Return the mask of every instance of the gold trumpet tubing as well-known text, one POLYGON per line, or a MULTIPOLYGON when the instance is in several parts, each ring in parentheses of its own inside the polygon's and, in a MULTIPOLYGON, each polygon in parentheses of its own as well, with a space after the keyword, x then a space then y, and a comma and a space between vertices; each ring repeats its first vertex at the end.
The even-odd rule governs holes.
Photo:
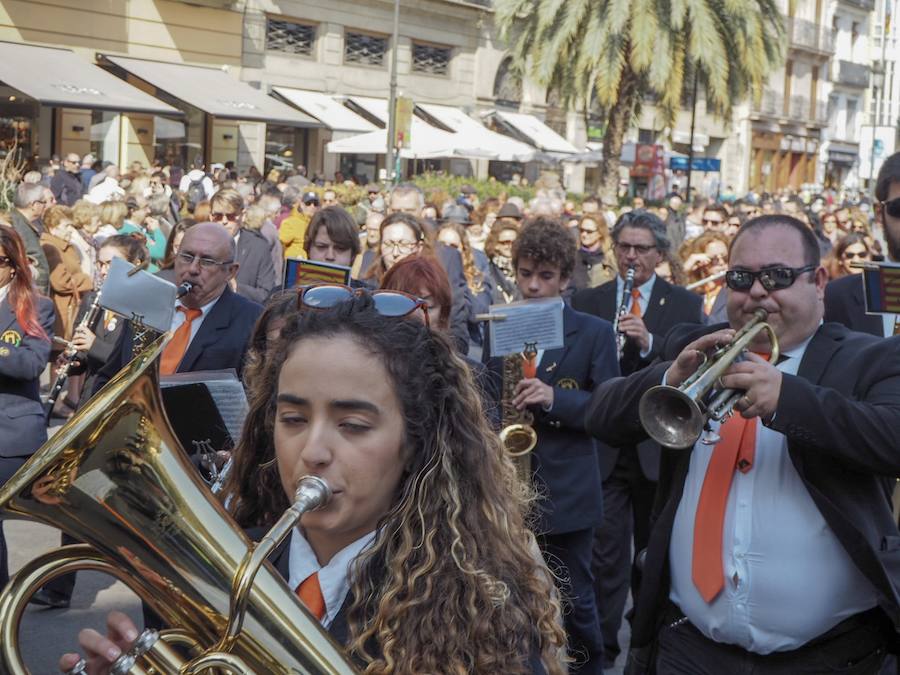
MULTIPOLYGON (((736 403, 745 394, 744 390, 728 389, 722 389, 708 406, 708 418, 721 422, 731 414, 736 403)), ((766 331, 769 335, 771 347, 769 362, 774 364, 778 360, 780 353, 778 341, 771 326, 766 323, 754 324, 750 331, 743 336, 743 343, 749 345, 761 331, 766 331)), ((737 361, 735 358, 728 366, 737 361)))
MULTIPOLYGON (((53 526, 88 544, 118 578, 125 578, 165 622, 192 638, 202 652, 219 643, 231 622, 231 592, 235 576, 252 545, 205 485, 175 437, 163 410, 156 365, 166 339, 161 337, 127 366, 58 432, 0 489, 0 513, 5 518, 29 518, 53 526)), ((248 664, 247 672, 271 673, 350 674, 356 672, 341 651, 268 562, 263 562, 246 597, 241 631, 230 646, 230 653, 248 664)), ((19 650, 11 617, 20 617, 28 598, 17 595, 18 604, 8 602, 0 615, 0 633, 8 636, 3 642, 4 658, 19 650)), ((13 667, 6 663, 7 672, 23 673, 13 667)))

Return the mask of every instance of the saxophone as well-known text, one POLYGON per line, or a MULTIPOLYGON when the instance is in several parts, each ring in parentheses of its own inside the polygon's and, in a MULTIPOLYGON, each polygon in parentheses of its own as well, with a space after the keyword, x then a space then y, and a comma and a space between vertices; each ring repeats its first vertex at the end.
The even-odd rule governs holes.
POLYGON ((518 410, 513 404, 515 387, 524 377, 533 378, 536 374, 535 358, 537 354, 536 343, 526 343, 523 352, 503 357, 502 371, 501 422, 500 440, 504 451, 516 467, 517 474, 522 481, 530 483, 531 477, 531 453, 537 442, 537 435, 533 427, 533 414, 527 410, 518 410))

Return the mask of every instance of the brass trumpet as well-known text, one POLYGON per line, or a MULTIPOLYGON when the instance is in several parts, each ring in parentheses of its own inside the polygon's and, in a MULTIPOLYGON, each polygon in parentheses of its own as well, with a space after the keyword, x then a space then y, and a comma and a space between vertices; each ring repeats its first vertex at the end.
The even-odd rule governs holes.
POLYGON ((303 514, 326 503, 331 495, 326 483, 315 477, 301 479, 294 503, 258 545, 252 544, 201 480, 170 427, 164 411, 158 383, 158 358, 165 344, 163 336, 137 357, 99 392, 0 489, 0 509, 5 517, 32 518, 67 532, 85 544, 57 549, 26 564, 0 594, 0 673, 26 674, 18 648, 19 621, 33 592, 60 574, 88 569, 106 572, 123 581, 155 610, 173 630, 146 631, 116 665, 114 672, 174 674, 202 673, 349 674, 356 672, 336 645, 265 558, 287 536, 303 514))
MULTIPOLYGON (((778 339, 773 329, 766 321, 767 311, 759 307, 748 322, 736 333, 732 342, 709 357, 704 356, 704 361, 698 369, 678 387, 663 385, 654 386, 642 395, 639 405, 639 415, 642 425, 649 436, 665 447, 681 449, 693 446, 709 426, 710 420, 721 422, 731 415, 738 399, 743 395, 743 391, 719 388, 719 379, 732 364, 741 360, 746 349, 763 330, 767 333, 771 343, 770 361, 774 363, 779 357, 778 339)), ((709 444, 717 443, 719 438, 712 434, 703 441, 709 444)))

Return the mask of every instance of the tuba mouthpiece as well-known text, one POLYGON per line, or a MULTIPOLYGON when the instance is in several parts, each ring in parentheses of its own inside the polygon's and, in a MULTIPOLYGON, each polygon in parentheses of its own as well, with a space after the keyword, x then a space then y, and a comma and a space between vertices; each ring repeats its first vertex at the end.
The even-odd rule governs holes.
POLYGON ((295 492, 294 499, 295 506, 300 506, 303 512, 306 512, 318 509, 326 505, 330 500, 332 496, 332 491, 326 481, 319 477, 308 475, 302 477, 299 481, 295 492))

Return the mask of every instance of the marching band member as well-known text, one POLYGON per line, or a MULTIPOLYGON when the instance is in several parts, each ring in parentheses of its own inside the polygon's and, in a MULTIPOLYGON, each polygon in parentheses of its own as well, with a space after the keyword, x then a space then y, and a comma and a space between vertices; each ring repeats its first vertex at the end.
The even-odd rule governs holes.
MULTIPOLYGON (((40 376, 48 362, 55 318, 52 301, 38 294, 33 285, 31 272, 22 239, 10 225, 0 225, 0 411, 0 484, 4 484, 47 439, 44 412, 40 397, 40 376)), ((8 578, 7 551, 0 520, 0 588, 6 585, 8 578)))
POLYGON ((780 343, 782 359, 772 364, 759 355, 772 349, 762 331, 743 360, 730 366, 719 382, 723 388, 744 391, 731 418, 721 426, 711 424, 722 439, 713 446, 699 441, 690 449, 664 452, 654 518, 633 625, 630 672, 687 673, 698 675, 744 672, 767 674, 878 673, 888 643, 896 643, 900 616, 900 537, 885 487, 886 479, 900 473, 897 430, 900 426, 900 340, 871 337, 822 320, 825 273, 814 233, 801 221, 782 214, 748 220, 732 241, 727 275, 729 324, 670 332, 661 348, 662 361, 625 379, 601 385, 595 393, 586 419, 590 433, 616 446, 644 439, 637 408, 644 391, 663 382, 676 387, 701 366, 701 355, 726 342, 762 307, 780 343))
MULTIPOLYGON (((537 353, 535 377, 527 377, 517 384, 513 402, 519 410, 526 408, 533 413, 538 442, 531 455, 535 487, 544 498, 539 504, 540 519, 536 526, 542 550, 552 567, 561 564, 560 578, 569 579, 569 587, 561 592, 571 607, 564 617, 574 663, 572 672, 601 674, 602 645, 598 610, 593 589, 595 580, 591 571, 591 546, 594 529, 601 523, 602 509, 601 478, 598 463, 598 446, 584 431, 584 416, 592 388, 618 374, 615 343, 610 322, 565 307, 563 311, 565 343, 563 348, 537 353)), ((576 247, 571 232, 556 220, 537 218, 525 224, 514 246, 512 260, 519 290, 525 299, 559 297, 568 285, 575 267, 576 247)), ((498 383, 502 378, 503 358, 489 358, 490 340, 485 340, 485 362, 498 383)), ((601 455, 610 448, 599 448, 601 455)))
MULTIPOLYGON (((624 300, 625 314, 619 318, 619 328, 627 337, 619 366, 623 374, 630 374, 650 363, 669 329, 680 323, 703 323, 702 303, 697 295, 669 283, 655 274, 655 270, 670 246, 665 224, 650 211, 633 211, 620 216, 611 234, 619 277, 596 288, 583 290, 575 294, 571 304, 576 309, 613 322, 624 300), (632 296, 623 298, 624 280, 629 268, 635 269, 632 296)), ((604 505, 603 523, 595 530, 592 568, 596 581, 595 590, 601 614, 605 666, 611 669, 620 651, 618 635, 630 587, 634 596, 638 586, 638 573, 632 570, 632 540, 636 553, 647 546, 649 523, 659 471, 660 447, 649 440, 638 445, 612 448, 599 456, 603 483, 604 505)))
MULTIPOLYGON (((484 416, 471 377, 446 337, 418 322, 399 318, 421 310, 421 302, 394 292, 387 308, 366 292, 327 311, 313 311, 307 298, 315 289, 298 296, 307 309, 294 314, 282 331, 278 347, 250 392, 250 407, 228 487, 236 520, 257 537, 287 509, 299 477, 309 474, 324 478, 335 492, 330 504, 309 514, 270 559, 314 615, 366 673, 564 673, 561 655, 565 644, 550 576, 525 525, 527 499, 484 416)), ((124 614, 112 613, 106 636, 91 630, 81 631, 80 642, 88 657, 88 673, 103 673, 137 631, 124 614)), ((78 655, 66 654, 59 667, 71 668, 78 655)))

